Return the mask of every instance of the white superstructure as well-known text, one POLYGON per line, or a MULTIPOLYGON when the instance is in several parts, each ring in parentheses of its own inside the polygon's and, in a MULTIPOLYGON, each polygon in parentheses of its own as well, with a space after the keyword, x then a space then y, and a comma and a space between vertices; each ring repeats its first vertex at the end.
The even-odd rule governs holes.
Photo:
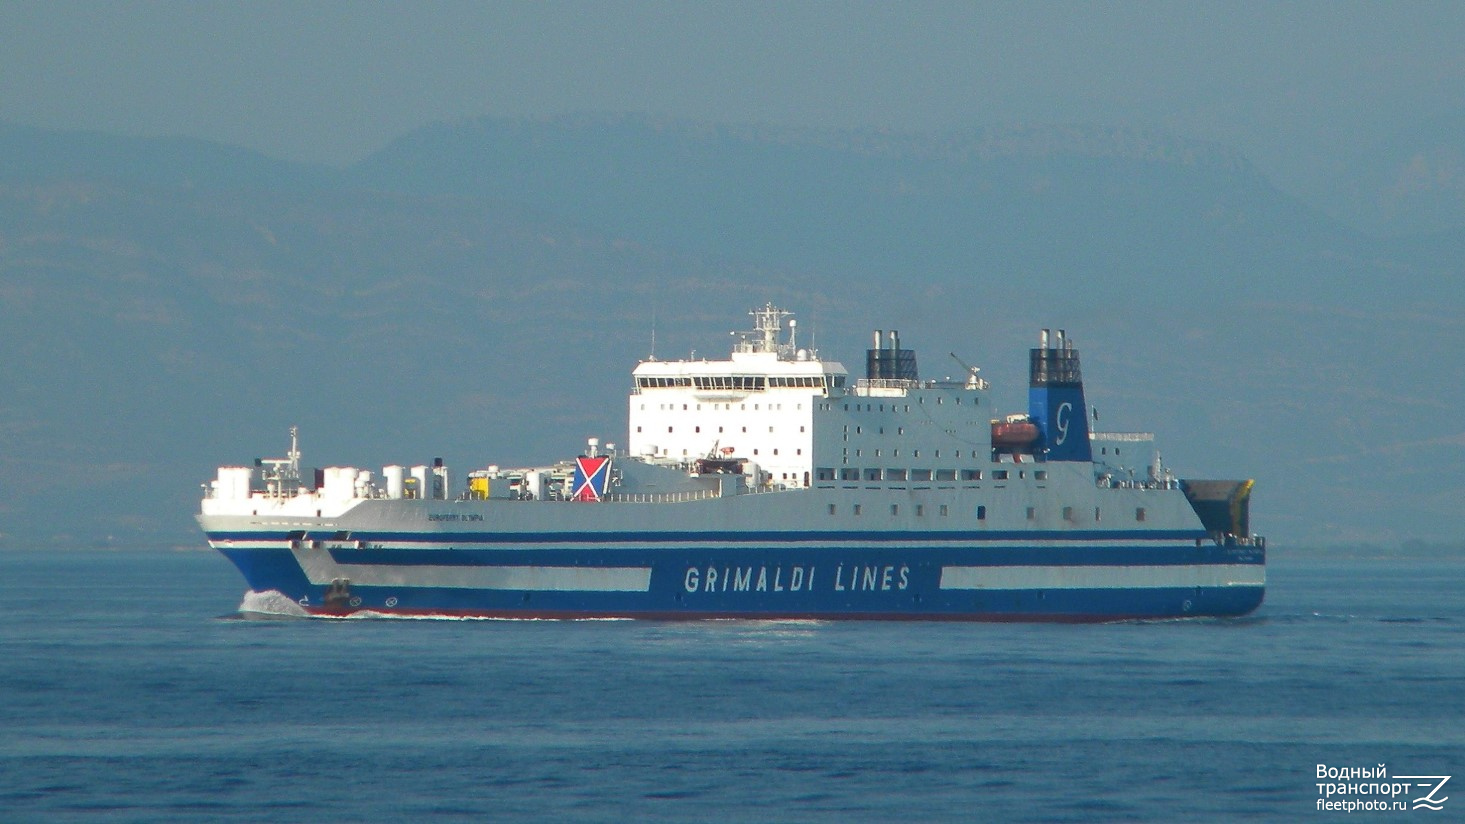
POLYGON ((754 465, 748 469, 755 486, 801 488, 812 485, 814 464, 814 414, 821 398, 846 386, 847 372, 841 363, 821 360, 816 350, 797 348, 795 320, 787 320, 787 338, 783 337, 784 320, 792 314, 769 305, 753 311, 755 330, 741 335, 728 360, 642 361, 633 371, 634 386, 629 401, 629 454, 670 461, 689 462, 699 458, 736 456, 754 465))

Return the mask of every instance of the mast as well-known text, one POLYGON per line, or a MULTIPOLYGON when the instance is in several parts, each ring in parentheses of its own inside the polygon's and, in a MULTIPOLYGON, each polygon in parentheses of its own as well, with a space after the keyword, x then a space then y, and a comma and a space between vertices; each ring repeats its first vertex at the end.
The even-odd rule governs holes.
POLYGON ((793 313, 768 303, 763 307, 748 312, 754 319, 754 329, 750 332, 737 333, 740 339, 733 351, 743 353, 772 353, 784 359, 791 359, 795 353, 794 335, 796 330, 796 322, 790 319, 788 324, 790 332, 788 343, 780 342, 780 333, 783 328, 785 318, 792 318, 793 313))

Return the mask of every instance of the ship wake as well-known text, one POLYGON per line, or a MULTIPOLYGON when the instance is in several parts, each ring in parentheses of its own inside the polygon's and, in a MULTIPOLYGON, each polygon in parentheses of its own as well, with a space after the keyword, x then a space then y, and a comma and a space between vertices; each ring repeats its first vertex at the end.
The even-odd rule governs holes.
POLYGON ((242 618, 302 618, 311 617, 307 611, 293 600, 276 590, 260 592, 251 590, 246 592, 238 608, 238 616, 242 618))

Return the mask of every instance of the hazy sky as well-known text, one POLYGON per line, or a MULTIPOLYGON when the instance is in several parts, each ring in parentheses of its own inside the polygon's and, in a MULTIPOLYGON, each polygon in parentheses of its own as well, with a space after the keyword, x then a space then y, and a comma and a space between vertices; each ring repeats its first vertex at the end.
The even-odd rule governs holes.
POLYGON ((1465 94, 1465 2, 1224 3, 482 2, 396 3, 282 2, 0 2, 0 119, 27 124, 151 135, 195 136, 253 148, 278 157, 345 164, 424 123, 482 115, 544 115, 581 111, 637 112, 723 122, 929 130, 1012 123, 1092 122, 1156 127, 1237 147, 1285 186, 1306 188, 1336 171, 1349 155, 1413 122, 1460 110, 1465 94))

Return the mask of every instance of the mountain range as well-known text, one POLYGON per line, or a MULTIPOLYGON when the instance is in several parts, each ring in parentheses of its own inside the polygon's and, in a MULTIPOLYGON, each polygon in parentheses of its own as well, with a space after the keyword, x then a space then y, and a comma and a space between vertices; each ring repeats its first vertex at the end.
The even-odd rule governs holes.
POLYGON ((1274 188, 1243 156, 1223 146, 1152 132, 1077 125, 990 129, 935 135, 794 130, 588 115, 538 120, 489 118, 423 127, 345 169, 292 163, 205 141, 0 127, 0 547, 200 546, 190 515, 215 466, 284 452, 289 425, 300 425, 306 464, 376 466, 444 457, 459 470, 572 457, 590 435, 613 442, 623 435, 629 372, 638 358, 725 354, 729 331, 748 326, 747 310, 770 300, 797 312, 801 337, 857 372, 871 328, 899 329, 929 377, 962 372, 950 353, 982 367, 1005 411, 1025 411, 1026 352, 1042 327, 1064 327, 1083 352, 1088 389, 1102 428, 1155 431, 1167 461, 1181 477, 1256 477, 1252 523, 1282 545, 1457 540, 1465 536, 1465 371, 1454 358, 1465 346, 1465 218, 1437 185, 1426 217, 1361 228, 1274 188))

